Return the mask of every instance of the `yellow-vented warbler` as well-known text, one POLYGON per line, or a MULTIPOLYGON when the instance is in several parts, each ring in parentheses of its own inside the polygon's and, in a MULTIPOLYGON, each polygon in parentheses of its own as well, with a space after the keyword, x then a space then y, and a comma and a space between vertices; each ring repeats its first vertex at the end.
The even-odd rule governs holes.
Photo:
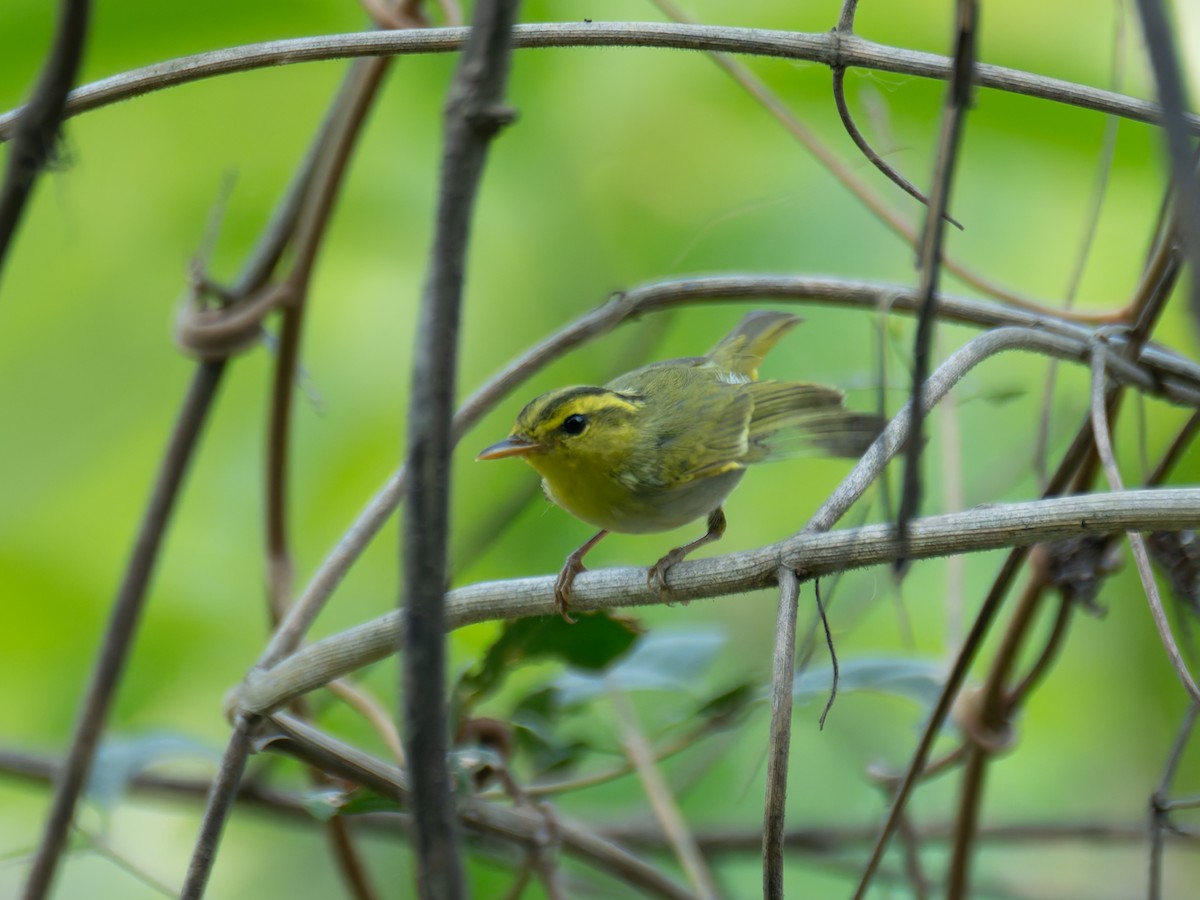
POLYGON ((878 417, 846 410, 840 390, 812 383, 757 380, 757 370, 765 354, 801 319, 786 312, 762 311, 747 314, 736 328, 705 356, 659 362, 620 376, 603 387, 577 386, 550 391, 526 404, 508 437, 479 453, 480 461, 519 455, 541 475, 547 497, 576 517, 602 530, 569 555, 554 587, 558 610, 569 621, 569 592, 575 576, 585 570, 582 557, 609 532, 642 533, 666 531, 707 515, 707 534, 664 555, 649 571, 648 581, 664 591, 667 570, 697 548, 720 538, 727 524, 721 505, 743 476, 746 466, 790 455, 806 447, 837 456, 856 457, 863 454, 885 424, 878 417))

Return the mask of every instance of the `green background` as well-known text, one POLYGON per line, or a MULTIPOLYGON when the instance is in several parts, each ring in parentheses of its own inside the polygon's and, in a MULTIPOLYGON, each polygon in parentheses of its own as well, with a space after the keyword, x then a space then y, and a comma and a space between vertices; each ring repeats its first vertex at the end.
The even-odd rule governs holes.
MULTIPOLYGON (((0 280, 0 738, 6 747, 61 752, 166 439, 193 367, 170 342, 171 320, 214 207, 226 206, 210 270, 231 279, 302 154, 347 64, 333 62, 282 67, 184 85, 70 120, 61 169, 41 180, 0 280)), ((518 53, 509 94, 520 120, 495 143, 476 212, 465 300, 459 392, 464 397, 525 348, 620 290, 663 277, 730 271, 808 273, 916 284, 912 253, 703 55, 661 49, 554 49, 518 53)), ((359 146, 315 275, 302 354, 307 392, 297 393, 290 509, 301 584, 400 460, 415 318, 431 235, 443 96, 455 60, 446 54, 398 60, 359 146)), ((272 356, 261 347, 232 365, 173 521, 137 643, 112 716, 112 733, 132 739, 175 733, 216 751, 228 735, 220 704, 263 647, 262 474, 272 356)), ((1129 565, 1101 595, 1108 616, 1077 619, 1060 662, 1020 719, 1018 746, 990 770, 983 822, 1142 821, 1185 704, 1129 565)), ((1059 304, 1086 227, 1106 120, 1094 113, 981 89, 969 120, 951 210, 968 228, 948 235, 948 252, 1005 286, 1059 304)), ((549 386, 603 381, 646 360, 703 352, 737 322, 745 306, 713 304, 644 318, 550 366, 469 434, 455 457, 452 547, 455 584, 552 572, 589 529, 541 501, 532 472, 515 462, 476 465, 473 454, 504 434, 523 401, 549 386)), ((176 56, 261 40, 361 29, 365 17, 353 2, 163 4, 120 0, 97 4, 82 80, 89 81, 176 56)), ((915 742, 922 709, 897 697, 859 692, 841 697, 823 733, 816 730, 820 701, 796 709, 788 822, 816 826, 876 822, 883 803, 863 767, 903 765, 915 742)), ((1031 461, 1046 365, 1030 357, 990 362, 962 383, 953 417, 934 416, 925 511, 946 509, 947 447, 958 444, 964 505, 1032 498, 1038 492, 1031 461)), ((837 584, 832 622, 840 658, 950 658, 955 618, 968 620, 999 565, 998 553, 965 560, 965 611, 953 612, 946 563, 919 563, 898 595, 885 571, 854 573, 837 584)), ((1122 306, 1137 282, 1165 185, 1159 136, 1153 128, 1123 121, 1093 250, 1079 292, 1081 307, 1122 306)), ((1098 86, 1111 86, 1113 4, 983 3, 980 59, 1098 86)), ((339 884, 318 829, 238 812, 220 849, 212 897, 334 896, 339 884)), ((1145 848, 1080 843, 986 848, 976 877, 1026 896, 1126 897, 1144 890, 1145 848)), ((767 722, 761 710, 740 730, 687 752, 667 768, 691 824, 759 827, 767 722)), ((839 383, 860 409, 874 405, 876 321, 867 313, 813 307, 765 366, 764 376, 839 383)), ((918 185, 929 180, 943 84, 851 70, 847 95, 867 135, 918 185)), ((772 542, 796 530, 847 470, 846 462, 801 459, 751 472, 726 507, 730 523, 720 554, 772 542)), ((654 629, 718 629, 728 640, 702 691, 768 679, 776 602, 765 593, 638 613, 654 629)), ((180 883, 199 819, 198 805, 133 799, 82 820, 167 883, 180 883)), ((751 60, 748 64, 877 194, 918 223, 922 213, 858 156, 835 116, 828 69, 815 63, 751 60)), ((52 28, 49 3, 9 0, 0 7, 0 109, 18 106, 35 78, 52 28)), ((387 611, 397 598, 396 526, 387 527, 336 595, 313 633, 329 634, 387 611)), ((863 3, 856 31, 877 42, 944 54, 949 44, 951 2, 863 3)), ((0 896, 16 892, 48 801, 44 787, 0 777, 0 896)), ((707 23, 819 32, 835 25, 837 2, 692 2, 688 11, 707 23)), ((109 862, 83 852, 63 866, 58 896, 158 896, 109 862)), ((563 798, 563 812, 592 823, 652 820, 633 779, 563 798)), ((529 3, 522 21, 660 19, 649 3, 529 3)), ((588 559, 593 565, 646 564, 699 528, 664 536, 610 537, 588 559)), ((1052 455, 1087 411, 1086 373, 1063 370, 1052 406, 1052 455)), ((839 857, 811 864, 797 856, 787 879, 797 897, 848 893, 839 857)), ((887 326, 889 405, 902 403, 911 323, 897 319, 887 326)), ((366 838, 375 875, 404 895, 410 857, 385 838, 366 838)), ((1145 405, 1145 443, 1154 461, 1185 416, 1154 401, 1145 405)), ((953 776, 920 791, 914 809, 919 823, 943 822, 954 813, 953 776)), ((759 892, 757 853, 713 863, 735 897, 759 892)), ((1126 19, 1127 93, 1152 97, 1135 21, 1126 19)), ((688 709, 678 696, 638 697, 644 726, 655 735, 688 709)), ((452 669, 469 667, 498 631, 488 624, 452 636, 452 669)), ((606 704, 567 724, 599 747, 619 751, 606 704)), ((1195 330, 1176 301, 1155 338, 1194 357, 1195 330)), ((1117 444, 1130 483, 1142 473, 1137 415, 1124 416, 1117 444)), ((487 711, 505 717, 517 695, 556 673, 548 664, 519 674, 487 711)), ((470 870, 476 896, 502 895, 512 875, 477 857, 470 870)), ((373 750, 372 738, 353 716, 335 706, 322 721, 373 750)), ((1168 886, 1195 883, 1195 853, 1169 855, 1168 886)), ((387 662, 363 677, 391 705, 395 668, 387 662)), ((1196 13, 1178 9, 1184 59, 1196 48, 1196 13)), ((970 336, 965 328, 942 329, 941 356, 970 336)), ((1189 751, 1179 785, 1195 787, 1200 761, 1189 751)), ((1186 457, 1174 482, 1196 481, 1196 459, 1186 457)), ((166 769, 209 772, 205 755, 166 769)))

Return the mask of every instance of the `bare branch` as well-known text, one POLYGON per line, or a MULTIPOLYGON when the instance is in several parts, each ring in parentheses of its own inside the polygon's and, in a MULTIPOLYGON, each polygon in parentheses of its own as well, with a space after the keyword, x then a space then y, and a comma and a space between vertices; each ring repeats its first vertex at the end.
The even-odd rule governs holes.
MULTIPOLYGON (((331 772, 398 802, 411 802, 412 783, 405 772, 290 716, 276 715, 269 720, 279 733, 264 740, 267 748, 290 755, 331 772)), ((694 895, 620 847, 582 827, 560 819, 555 823, 563 851, 653 895, 679 900, 695 900, 694 895)), ((529 807, 507 808, 494 803, 468 799, 459 806, 458 817, 465 828, 537 849, 545 838, 545 817, 540 811, 529 807)))
MULTIPOLYGON (((1200 704, 1200 688, 1189 671, 1172 633, 1150 563, 1144 539, 1140 534, 1131 530, 1128 537, 1137 568, 1155 625, 1169 660, 1183 686, 1190 696, 1193 704, 1200 704)), ((1111 489, 1118 492, 1123 491, 1123 484, 1112 447, 1105 398, 1106 370, 1109 359, 1106 346, 1099 338, 1094 345, 1092 359, 1092 418, 1096 444, 1111 489)))
MULTIPOLYGON (((937 319, 936 304, 943 254, 945 216, 974 80, 978 10, 977 0, 958 0, 957 4, 953 65, 943 111, 933 181, 919 256, 921 306, 916 327, 912 360, 911 398, 921 397, 927 373, 937 319)), ((901 541, 906 537, 908 521, 918 513, 921 497, 920 462, 924 451, 923 430, 924 410, 920 404, 913 402, 912 438, 907 444, 903 483, 896 521, 901 541)))
POLYGON ((618 687, 612 686, 608 693, 613 706, 626 754, 640 781, 654 811, 655 816, 672 850, 688 877, 698 897, 704 900, 715 900, 719 896, 714 879, 700 852, 670 789, 658 768, 655 754, 639 724, 631 703, 618 687))
MULTIPOLYGON (((1177 203, 1176 213, 1182 242, 1194 273, 1200 272, 1200 192, 1195 175, 1192 149, 1186 115, 1186 97, 1179 55, 1175 46, 1174 29, 1169 21, 1162 0, 1137 0, 1137 5, 1163 112, 1163 124, 1177 203)), ((1200 319, 1200 279, 1193 279, 1191 290, 1192 319, 1200 319)))
POLYGON ((447 710, 445 702, 444 592, 447 576, 447 545, 449 529, 450 461, 453 446, 452 413, 457 371, 458 331, 468 237, 475 198, 491 141, 512 116, 501 105, 509 69, 511 32, 518 0, 484 0, 475 8, 475 21, 449 90, 445 110, 445 136, 432 263, 424 288, 414 350, 412 388, 407 417, 408 455, 405 469, 413 474, 402 526, 403 587, 400 602, 409 626, 401 640, 404 653, 402 714, 413 778, 414 842, 418 895, 429 900, 453 900, 463 895, 463 879, 447 762, 447 710))
POLYGON ((782 566, 776 574, 779 584, 779 603, 776 622, 771 689, 771 714, 769 736, 762 845, 763 867, 763 897, 775 900, 784 897, 783 859, 786 813, 787 778, 789 769, 794 677, 795 642, 799 594, 799 579, 794 571, 782 566))
MULTIPOLYGON (((649 47, 744 54, 809 61, 942 80, 950 76, 951 62, 947 57, 874 43, 858 37, 698 25, 593 22, 518 25, 512 34, 515 49, 566 47, 649 47)), ((66 111, 68 117, 150 92, 211 77, 262 68, 347 57, 457 52, 469 33, 465 28, 437 28, 416 30, 354 33, 272 41, 187 56, 131 71, 81 87, 69 94, 66 111)), ((979 63, 976 67, 976 85, 1102 112, 1153 125, 1162 122, 1162 111, 1158 105, 1109 91, 1003 67, 979 63)), ((0 115, 0 141, 11 140, 18 110, 0 115)), ((1200 116, 1188 112, 1183 119, 1191 133, 1200 133, 1200 116)))
MULTIPOLYGON (((1200 489, 1174 488, 1109 494, 1090 494, 977 508, 963 512, 914 520, 909 542, 915 559, 1033 544, 1074 535, 1187 527, 1200 517, 1200 489)), ((795 569, 803 579, 891 562, 902 552, 888 524, 818 534, 803 532, 777 544, 745 552, 682 562, 672 572, 673 601, 715 598, 773 586, 780 564, 795 569)), ((305 647, 269 670, 253 670, 230 699, 236 709, 261 715, 297 696, 392 654, 403 628, 403 618, 395 611, 305 647)), ((554 614, 553 575, 474 584, 448 592, 446 626, 450 630, 479 622, 554 614)), ((590 570, 577 578, 572 604, 580 611, 660 605, 663 598, 647 586, 643 568, 624 567, 590 570)))

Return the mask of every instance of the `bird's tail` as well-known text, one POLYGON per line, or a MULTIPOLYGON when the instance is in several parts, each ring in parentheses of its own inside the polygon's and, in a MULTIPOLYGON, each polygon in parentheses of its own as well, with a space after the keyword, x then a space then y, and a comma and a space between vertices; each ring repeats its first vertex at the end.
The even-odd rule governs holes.
POLYGON ((751 380, 756 380, 760 363, 781 337, 803 320, 790 313, 774 311, 757 311, 747 314, 733 331, 708 353, 707 357, 723 369, 751 380))

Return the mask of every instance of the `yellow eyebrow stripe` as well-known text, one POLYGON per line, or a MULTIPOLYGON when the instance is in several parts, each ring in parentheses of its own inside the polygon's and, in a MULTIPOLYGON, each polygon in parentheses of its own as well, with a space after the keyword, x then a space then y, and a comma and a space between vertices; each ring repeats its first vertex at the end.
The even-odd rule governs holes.
POLYGON ((640 408, 641 404, 615 392, 609 392, 602 394, 581 394, 559 402, 557 410, 565 415, 580 414, 585 415, 602 411, 616 409, 628 412, 635 412, 640 408))

